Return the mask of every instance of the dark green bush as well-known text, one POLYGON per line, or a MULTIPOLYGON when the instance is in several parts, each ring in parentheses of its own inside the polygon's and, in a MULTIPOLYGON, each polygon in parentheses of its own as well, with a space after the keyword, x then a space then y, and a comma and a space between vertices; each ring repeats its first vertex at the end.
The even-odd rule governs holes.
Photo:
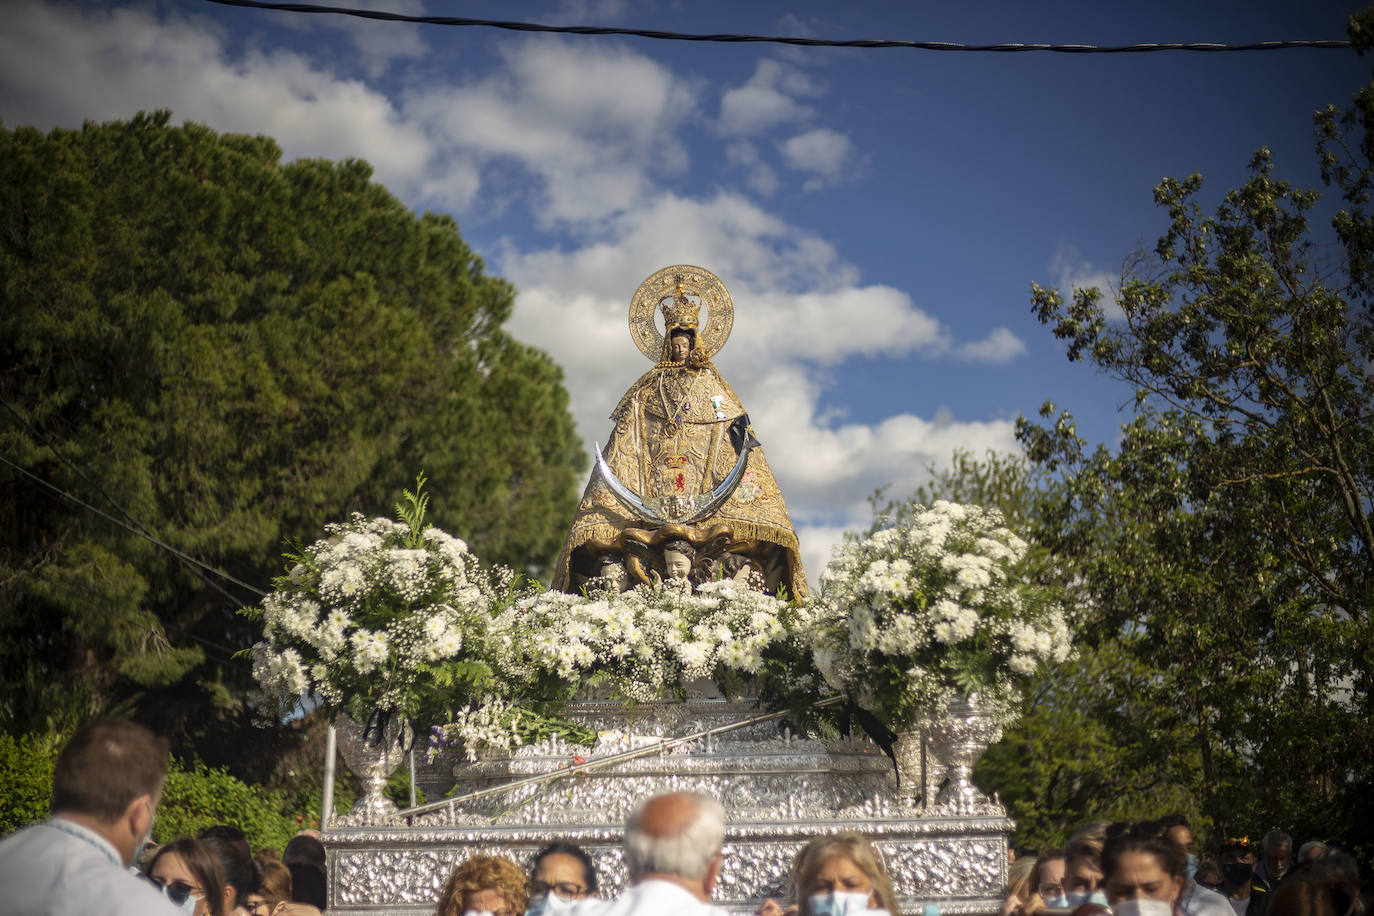
POLYGON ((0 836, 20 828, 45 819, 49 816, 52 788, 52 776, 56 758, 61 746, 60 740, 55 737, 41 735, 26 735, 17 739, 0 732, 0 836))
MULTIPOLYGON (((220 768, 209 768, 199 762, 188 765, 172 760, 154 826, 154 837, 161 842, 196 833, 213 824, 233 824, 246 832, 251 846, 281 849, 300 828, 318 825, 319 798, 303 811, 295 811, 283 794, 244 783, 220 768)), ((53 769, 63 742, 59 736, 26 735, 16 739, 0 732, 0 836, 49 817, 53 769)))
POLYGON ((270 847, 280 850, 304 824, 298 822, 295 816, 287 813, 284 798, 278 793, 244 783, 221 768, 209 768, 199 761, 187 766, 175 760, 169 771, 154 829, 154 838, 161 843, 183 836, 193 836, 206 827, 218 824, 233 824, 244 831, 252 848, 270 847))

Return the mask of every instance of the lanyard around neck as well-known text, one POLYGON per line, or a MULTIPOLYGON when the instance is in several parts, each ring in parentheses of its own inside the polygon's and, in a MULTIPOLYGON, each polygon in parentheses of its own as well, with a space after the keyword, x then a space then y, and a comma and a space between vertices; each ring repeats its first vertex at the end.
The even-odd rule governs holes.
POLYGON ((45 825, 86 843, 96 849, 115 866, 121 869, 126 867, 117 857, 109 846, 93 837, 83 828, 79 828, 64 822, 59 818, 51 818, 45 825))

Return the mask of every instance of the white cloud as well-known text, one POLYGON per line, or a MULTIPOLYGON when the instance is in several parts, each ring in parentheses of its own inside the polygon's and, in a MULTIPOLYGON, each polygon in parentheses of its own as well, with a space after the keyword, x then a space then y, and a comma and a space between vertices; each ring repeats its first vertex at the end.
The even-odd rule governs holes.
POLYGON ((762 161, 756 146, 748 141, 740 140, 729 144, 726 148, 727 161, 731 164, 743 167, 746 171, 746 184, 750 189, 763 196, 769 196, 777 190, 780 183, 772 168, 762 161))
POLYGON ((788 167, 798 171, 812 173, 813 177, 804 184, 805 190, 813 190, 852 174, 855 157, 854 145, 844 133, 827 128, 817 128, 787 139, 779 144, 779 148, 788 167))
POLYGON ((819 577, 829 560, 834 549, 843 542, 846 531, 859 531, 867 527, 861 523, 850 525, 811 525, 794 523, 799 541, 803 564, 813 590, 817 589, 819 577))
POLYGON ((652 59, 622 48, 531 38, 503 49, 503 67, 493 75, 455 87, 445 86, 408 93, 404 106, 407 116, 425 124, 438 146, 486 165, 512 159, 541 179, 539 193, 529 206, 547 222, 599 220, 634 207, 652 187, 651 177, 679 172, 687 165, 686 144, 677 137, 696 105, 694 90, 652 59))
POLYGON ((373 164, 377 179, 409 202, 461 211, 473 205, 482 186, 483 168, 517 164, 539 180, 526 185, 530 210, 550 222, 601 219, 633 206, 654 189, 654 178, 681 172, 688 160, 680 134, 696 109, 695 90, 649 57, 627 50, 538 38, 507 44, 498 70, 462 85, 431 85, 403 96, 398 104, 363 81, 341 76, 326 65, 293 52, 250 50, 233 57, 218 26, 208 19, 132 6, 110 11, 32 1, 15 11, 0 38, 0 88, 4 89, 3 121, 44 127, 126 118, 139 110, 170 109, 175 118, 203 122, 217 130, 268 134, 282 145, 285 157, 362 158, 373 164))
POLYGON ((31 2, 9 11, 6 29, 0 32, 0 80, 4 101, 0 114, 6 123, 46 128, 131 117, 139 110, 170 109, 175 118, 204 122, 218 131, 268 134, 280 142, 286 157, 364 158, 373 165, 378 179, 403 197, 429 185, 437 197, 457 205, 471 198, 477 187, 477 174, 459 162, 439 163, 436 149, 416 123, 406 120, 386 96, 355 80, 342 78, 295 53, 251 50, 232 60, 219 29, 204 19, 170 12, 160 19, 144 6, 111 10, 31 2))
POLYGON ((810 120, 816 113, 814 108, 798 101, 795 96, 818 94, 816 87, 803 73, 776 60, 766 58, 759 61, 751 78, 744 85, 724 92, 720 104, 719 129, 725 134, 731 136, 747 136, 759 134, 781 124, 810 120))
POLYGON ((1077 247, 1067 243, 1059 243, 1048 266, 1053 284, 1061 291, 1067 302, 1072 290, 1079 289, 1097 288, 1102 293, 1099 303, 1108 321, 1124 320, 1125 315, 1121 308, 1118 297, 1121 278, 1085 260, 1077 247))
POLYGON ((972 362, 980 362, 994 364, 1004 364, 1027 352, 1026 344, 1011 331, 1004 327, 997 327, 983 340, 966 342, 955 348, 954 353, 960 359, 972 362))
MULTIPOLYGON (((295 29, 336 29, 347 34, 359 53, 359 62, 370 77, 378 78, 397 60, 420 58, 428 52, 421 25, 394 21, 381 21, 340 14, 302 15, 283 11, 272 20, 278 23, 295 29)), ((329 5, 342 8, 379 10, 413 16, 425 15, 424 0, 335 0, 329 5)))

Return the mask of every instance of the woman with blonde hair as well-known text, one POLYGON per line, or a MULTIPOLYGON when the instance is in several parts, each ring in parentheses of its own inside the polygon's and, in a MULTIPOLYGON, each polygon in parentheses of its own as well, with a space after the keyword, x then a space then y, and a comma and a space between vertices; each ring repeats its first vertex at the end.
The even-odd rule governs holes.
POLYGON ((474 856, 461 863, 450 876, 441 891, 435 916, 462 916, 466 914, 489 914, 493 916, 523 916, 528 906, 528 896, 525 873, 517 864, 508 858, 497 856, 474 856))
POLYGON ((866 837, 853 831, 813 838, 799 853, 793 868, 792 883, 801 916, 844 916, 869 910, 884 910, 895 916, 898 912, 895 896, 881 858, 866 837))
POLYGON ((291 900, 292 890, 292 879, 290 870, 277 859, 260 856, 251 862, 252 889, 243 897, 243 906, 249 916, 279 916, 291 900))
POLYGON ((1019 856, 1009 867, 1008 876, 1007 895, 999 911, 999 916, 1024 916, 1033 911, 1032 902, 1036 892, 1036 888, 1032 881, 1038 861, 1036 856, 1019 856))

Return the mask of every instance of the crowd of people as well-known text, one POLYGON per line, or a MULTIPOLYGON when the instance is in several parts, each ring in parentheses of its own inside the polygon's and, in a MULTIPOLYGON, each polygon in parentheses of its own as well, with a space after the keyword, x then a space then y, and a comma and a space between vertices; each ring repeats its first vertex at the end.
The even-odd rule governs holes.
POLYGON ((1090 823, 1073 834, 1065 848, 1020 856, 1010 865, 1008 894, 999 916, 1029 916, 1073 913, 1077 916, 1363 916, 1367 907, 1357 863, 1351 855, 1317 840, 1302 844, 1293 863, 1291 836, 1280 830, 1271 831, 1256 845, 1247 837, 1226 839, 1219 861, 1198 859, 1194 835, 1186 817, 1173 813, 1153 821, 1090 823))
MULTIPOLYGON (((317 916, 327 908, 324 849, 317 835, 302 832, 281 851, 251 850, 243 831, 225 824, 157 846, 149 840, 168 760, 167 745, 138 724, 105 718, 81 728, 59 756, 54 773, 52 818, 0 840, 0 916, 91 913, 202 916, 317 916)), ((1009 889, 1000 916, 1363 916, 1366 907, 1354 858, 1321 842, 1303 843, 1293 862, 1291 837, 1274 830, 1255 847, 1245 838, 1227 840, 1218 863, 1197 860, 1193 831, 1184 817, 1172 816, 1153 821, 1089 825, 1076 832, 1064 849, 1019 857, 1009 866, 1009 889)), ((593 859, 574 843, 555 842, 538 851, 528 871, 505 856, 480 855, 467 858, 446 878, 435 916, 725 916, 711 901, 724 862, 725 810, 717 799, 688 791, 649 797, 627 820, 622 847, 630 885, 616 897, 604 897, 593 859)), ((796 854, 789 877, 791 901, 765 900, 756 916, 897 916, 899 906, 880 853, 864 836, 853 832, 816 836, 796 854)))
POLYGON ((169 758, 167 744, 139 725, 119 719, 100 719, 81 727, 58 756, 53 774, 52 819, 9 835, 0 845, 0 916, 52 916, 106 914, 113 916, 317 916, 326 908, 325 851, 318 837, 305 833, 294 837, 282 851, 259 850, 254 854, 243 831, 232 825, 218 825, 158 846, 150 837, 169 758))

